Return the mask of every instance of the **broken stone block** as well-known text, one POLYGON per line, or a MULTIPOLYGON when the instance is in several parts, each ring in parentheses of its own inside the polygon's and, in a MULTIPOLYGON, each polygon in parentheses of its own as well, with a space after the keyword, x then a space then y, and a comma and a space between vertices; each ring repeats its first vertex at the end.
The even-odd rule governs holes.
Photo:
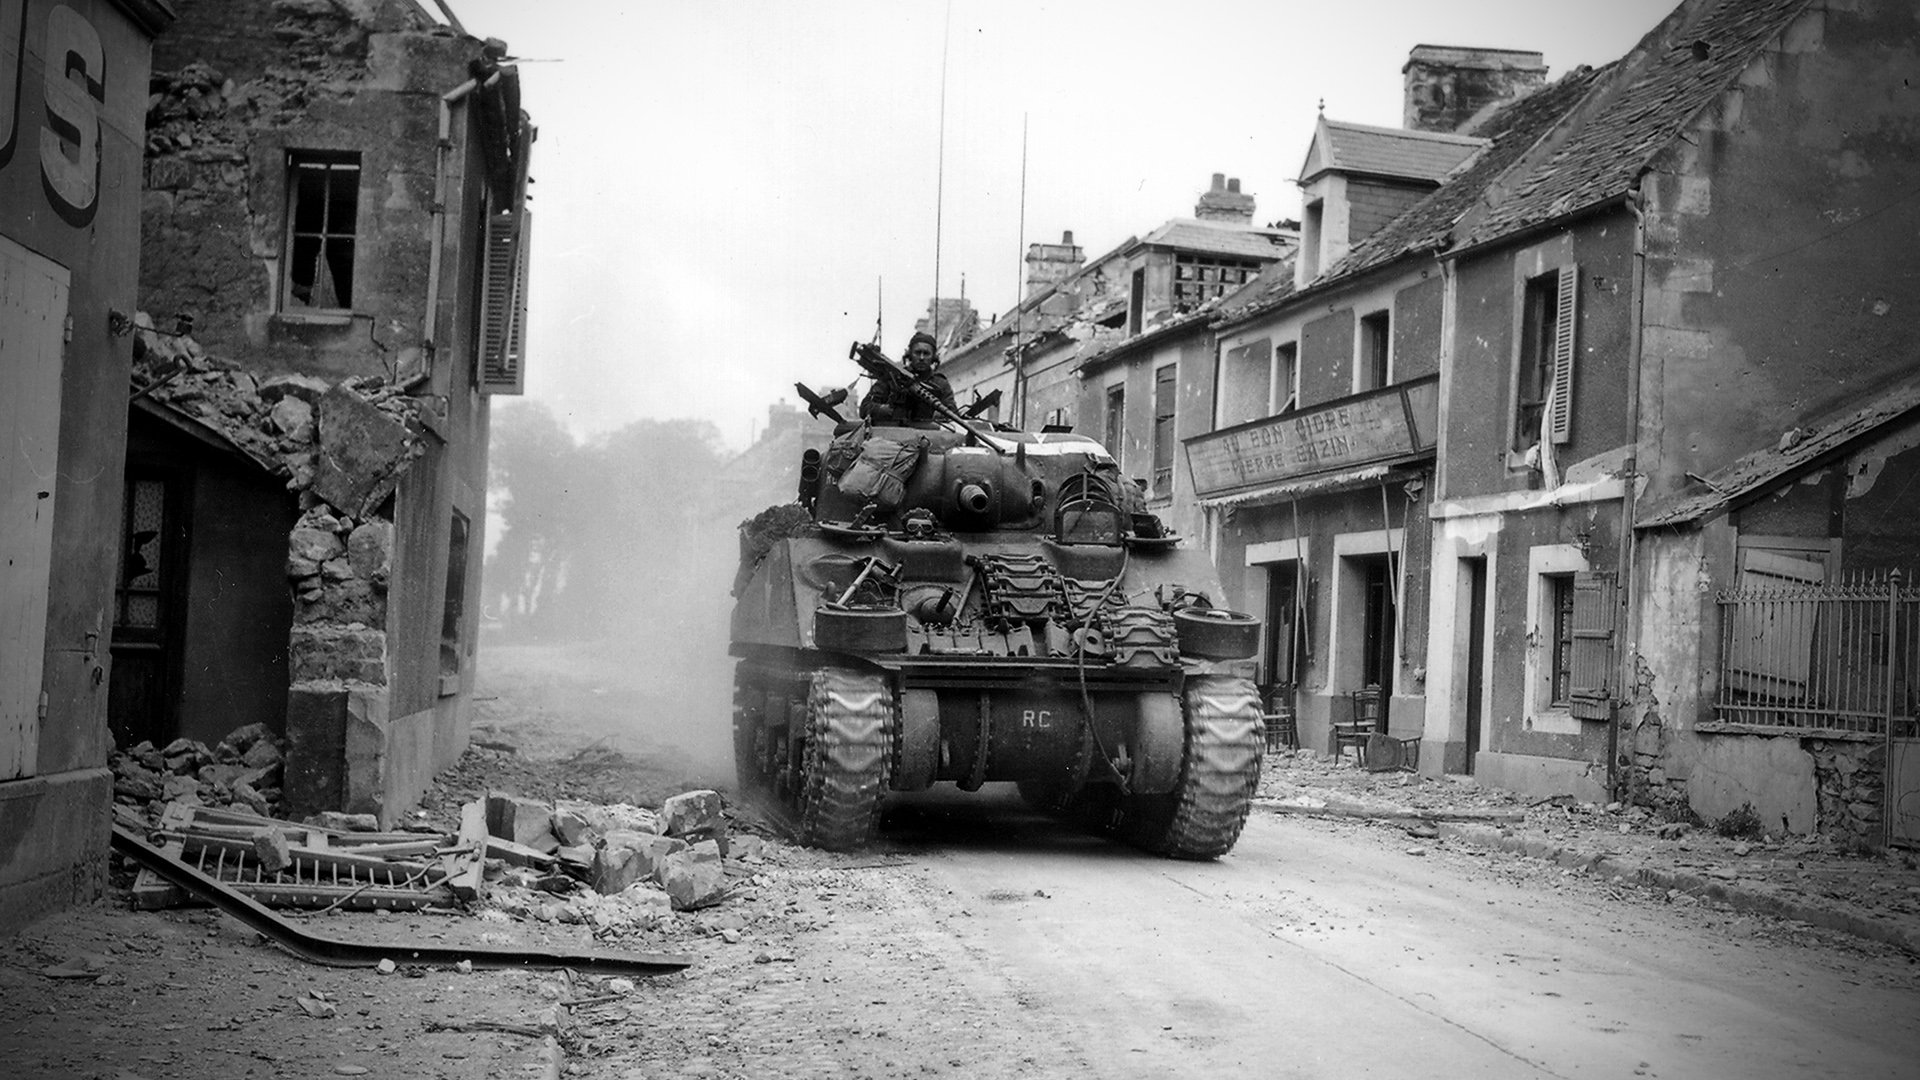
POLYGON ((661 832, 658 817, 651 810, 623 803, 610 804, 591 804, 574 807, 586 820, 594 833, 604 835, 619 830, 653 833, 661 832))
POLYGON ((251 840, 255 857, 259 860, 262 870, 268 873, 278 873, 292 865, 291 846, 285 833, 277 829, 261 829, 252 834, 251 840))
POLYGON ((214 753, 202 742, 181 738, 173 741, 162 752, 166 767, 171 772, 182 775, 189 775, 197 771, 200 766, 210 763, 214 760, 214 753))
POLYGON ((277 403, 289 397, 299 399, 311 405, 327 392, 331 384, 327 381, 318 377, 302 375, 280 375, 261 380, 258 386, 258 393, 262 400, 271 403, 277 403))
POLYGON ((486 816, 488 832, 492 836, 533 847, 537 846, 542 837, 551 838, 552 814, 548 806, 542 802, 501 793, 491 793, 487 800, 486 816))
POLYGON ((621 830, 615 830, 607 833, 601 846, 595 853, 592 872, 592 883, 596 891, 604 895, 620 893, 641 879, 654 878, 667 857, 685 849, 684 841, 655 834, 621 830))
POLYGON ((328 390, 316 404, 319 451, 314 463, 313 494, 348 513, 362 515, 397 485, 398 474, 413 454, 407 429, 351 388, 341 383, 328 390))
POLYGON ((164 790, 164 779, 162 774, 144 767, 138 761, 123 757, 114 764, 114 790, 116 794, 125 795, 143 801, 162 798, 164 790))
POLYGON ((307 824, 337 832, 378 832, 380 827, 377 817, 370 813, 350 813, 328 810, 310 815, 306 820, 307 824))
POLYGON ((756 835, 747 834, 729 838, 728 857, 744 860, 757 860, 763 858, 765 853, 765 839, 756 835))
POLYGON ((347 541, 348 558, 355 575, 375 581, 385 581, 390 568, 393 526, 386 521, 369 521, 353 529, 347 541))
POLYGON ((190 800, 198 804, 202 785, 194 777, 174 775, 167 778, 163 785, 162 798, 170 802, 176 800, 190 800))
POLYGON ((236 782, 231 788, 235 802, 264 817, 271 816, 271 809, 267 800, 255 787, 243 782, 236 782))
POLYGON ((552 831, 565 848, 589 844, 593 830, 587 819, 576 806, 558 805, 555 809, 552 820, 552 831))
POLYGON ((312 406, 296 397, 289 396, 282 398, 271 407, 268 418, 275 431, 287 438, 300 443, 311 442, 314 431, 313 411, 312 406))
POLYGON ((294 560, 321 565, 345 552, 345 547, 334 533, 311 527, 301 527, 293 530, 289 535, 289 552, 290 566, 294 560))
POLYGON ((723 899, 728 886, 720 851, 717 841, 705 840, 683 851, 674 852, 666 857, 655 879, 667 893, 675 911, 689 911, 714 905, 723 899))
POLYGON ((257 771, 267 769, 282 762, 283 755, 276 743, 270 737, 255 742, 242 754, 241 763, 248 771, 257 771))
POLYGON ((227 788, 245 771, 240 765, 234 764, 220 763, 204 766, 198 770, 196 777, 205 787, 220 788, 227 788))
POLYGON ((590 845, 561 846, 554 854, 562 863, 590 871, 595 861, 596 849, 590 845))
POLYGON ((660 814, 663 834, 686 839, 690 842, 709 839, 723 841, 727 831, 727 822, 724 816, 722 799, 717 792, 710 790, 695 790, 671 796, 663 803, 660 814))
POLYGON ((235 729, 223 738, 215 749, 215 756, 222 761, 238 760, 250 749, 263 740, 271 740, 272 732, 264 722, 255 722, 235 729))

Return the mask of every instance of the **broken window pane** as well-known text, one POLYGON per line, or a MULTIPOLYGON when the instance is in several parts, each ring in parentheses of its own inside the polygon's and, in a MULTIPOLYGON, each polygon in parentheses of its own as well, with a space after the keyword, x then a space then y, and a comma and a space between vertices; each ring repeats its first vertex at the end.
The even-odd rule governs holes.
POLYGON ((289 227, 282 309, 349 310, 352 306, 360 164, 357 154, 311 154, 296 152, 289 156, 289 227))

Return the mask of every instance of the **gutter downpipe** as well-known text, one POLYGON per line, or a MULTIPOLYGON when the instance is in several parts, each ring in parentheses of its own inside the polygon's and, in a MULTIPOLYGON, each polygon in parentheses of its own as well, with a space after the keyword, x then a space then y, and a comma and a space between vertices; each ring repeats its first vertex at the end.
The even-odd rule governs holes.
MULTIPOLYGON (((1619 693, 1615 701, 1625 699, 1630 710, 1638 697, 1631 692, 1636 680, 1640 591, 1636 586, 1636 536, 1635 519, 1639 479, 1640 403, 1646 276, 1646 229, 1643 173, 1624 202, 1634 218, 1627 406, 1630 441, 1623 467, 1621 563, 1620 585, 1625 591, 1625 623, 1617 639, 1620 646, 1618 662, 1619 693)), ((1608 728, 1608 786, 1610 798, 1619 801, 1621 709, 1617 704, 1608 728)))
MULTIPOLYGON (((430 251, 426 304, 422 337, 430 375, 437 367, 436 347, 442 254, 446 233, 448 169, 452 148, 452 107, 482 85, 477 79, 470 79, 441 96, 439 108, 434 197, 432 205, 433 225, 433 241, 430 251)), ((486 85, 493 85, 501 76, 497 69, 487 80, 486 85)))

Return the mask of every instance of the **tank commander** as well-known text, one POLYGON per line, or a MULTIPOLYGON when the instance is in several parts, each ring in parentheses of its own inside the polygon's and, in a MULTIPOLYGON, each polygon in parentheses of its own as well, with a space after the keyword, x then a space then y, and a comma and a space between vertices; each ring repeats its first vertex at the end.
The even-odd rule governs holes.
MULTIPOLYGON (((860 417, 879 423, 911 423, 931 421, 939 415, 933 405, 916 395, 910 388, 894 378, 881 378, 876 380, 860 404, 860 417)), ((947 377, 937 371, 936 341, 932 335, 923 331, 914 334, 909 343, 904 365, 914 377, 915 383, 950 408, 954 407, 954 397, 947 377)))

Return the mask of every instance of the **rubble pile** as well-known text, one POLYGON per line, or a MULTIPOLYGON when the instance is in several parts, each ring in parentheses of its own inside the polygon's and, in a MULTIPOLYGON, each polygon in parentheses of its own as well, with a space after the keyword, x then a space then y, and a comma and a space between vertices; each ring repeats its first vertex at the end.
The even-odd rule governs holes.
MULTIPOLYGON (((566 801, 551 803, 496 792, 463 805, 458 832, 416 829, 382 833, 374 815, 321 812, 298 824, 269 816, 278 800, 279 745, 257 724, 211 750, 184 739, 160 751, 145 744, 115 756, 118 822, 152 837, 167 854, 272 907, 411 911, 466 903, 492 922, 522 919, 591 926, 596 933, 663 928, 674 914, 719 905, 762 859, 765 843, 757 836, 733 837, 720 794, 706 789, 669 796, 658 808, 566 801)), ((136 906, 151 909, 185 904, 189 896, 145 869, 132 888, 136 906)))
POLYGON ((257 723, 234 730, 212 749, 198 740, 178 739, 160 749, 146 741, 110 755, 116 804, 144 825, 158 821, 166 804, 236 810, 271 818, 280 803, 284 747, 264 724, 257 723))
MULTIPOLYGON (((709 789, 671 795, 656 811, 621 803, 545 802, 496 793, 485 800, 483 813, 490 853, 506 864, 487 880, 489 917, 591 925, 596 932, 660 928, 674 912, 696 911, 723 902, 738 878, 750 877, 763 856, 763 841, 757 836, 732 836, 720 794, 709 789)), ((469 803, 462 816, 471 821, 476 803, 469 803)))

